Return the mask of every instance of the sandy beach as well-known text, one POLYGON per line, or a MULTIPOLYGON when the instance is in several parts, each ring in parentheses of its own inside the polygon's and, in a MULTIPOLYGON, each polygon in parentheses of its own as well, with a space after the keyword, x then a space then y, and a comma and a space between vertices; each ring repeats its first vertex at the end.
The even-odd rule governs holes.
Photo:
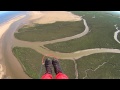
POLYGON ((45 24, 49 23, 53 23, 57 21, 78 21, 82 20, 82 17, 75 15, 70 12, 62 11, 42 11, 40 12, 36 11, 38 12, 31 11, 33 12, 28 12, 30 16, 30 19, 28 20, 34 20, 34 23, 45 24))
MULTIPOLYGON (((2 36, 5 32, 6 32, 12 23, 24 17, 24 16, 25 15, 16 17, 5 23, 0 25, 0 41, 2 36)), ((5 64, 3 60, 1 59, 3 58, 2 53, 0 48, 0 79, 3 78, 4 74, 5 76, 6 69, 4 64, 5 64)), ((0 47, 1 49, 1 44, 0 47)))

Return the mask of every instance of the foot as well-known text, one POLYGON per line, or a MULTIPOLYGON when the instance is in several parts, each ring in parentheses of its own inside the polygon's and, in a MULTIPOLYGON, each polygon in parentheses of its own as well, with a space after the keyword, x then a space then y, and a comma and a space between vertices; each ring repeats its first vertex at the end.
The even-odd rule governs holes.
POLYGON ((62 73, 62 72, 61 68, 57 59, 53 59, 52 62, 54 69, 54 70, 56 74, 61 73, 62 73))
POLYGON ((45 61, 45 63, 46 73, 52 74, 51 64, 52 65, 51 59, 47 58, 45 61))

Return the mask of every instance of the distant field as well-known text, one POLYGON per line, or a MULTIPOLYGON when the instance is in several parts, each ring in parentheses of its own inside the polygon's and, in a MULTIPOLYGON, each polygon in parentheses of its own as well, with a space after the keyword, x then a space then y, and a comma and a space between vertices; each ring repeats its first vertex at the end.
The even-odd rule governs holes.
POLYGON ((85 27, 83 23, 83 20, 81 21, 65 22, 58 22, 50 24, 35 24, 32 26, 25 26, 19 29, 17 34, 16 32, 14 35, 16 38, 21 40, 34 42, 37 41, 47 41, 57 39, 66 37, 75 35, 80 33, 84 31, 85 27))
POLYGON ((78 68, 79 76, 80 79, 86 76, 87 73, 87 77, 85 78, 90 79, 111 79, 115 78, 116 79, 120 79, 120 59, 119 61, 120 55, 118 54, 111 54, 106 53, 102 54, 96 54, 84 57, 77 60, 77 64, 78 68), (94 70, 96 71, 91 71, 94 70), (85 72, 86 70, 86 74, 85 72))
POLYGON ((89 27, 91 32, 87 34, 87 35, 77 39, 69 40, 71 41, 60 42, 52 44, 45 45, 45 47, 46 47, 52 50, 62 52, 72 52, 80 50, 95 48, 120 48, 120 46, 114 39, 114 33, 116 30, 114 26, 115 24, 119 24, 120 22, 120 21, 117 17, 113 17, 107 14, 101 13, 97 12, 99 13, 93 12, 79 12, 75 11, 77 12, 72 12, 78 15, 86 15, 82 17, 85 18, 87 23, 89 27), (94 16, 95 16, 95 18, 91 18, 94 16))
MULTIPOLYGON (((29 48, 18 47, 14 47, 13 50, 12 50, 15 56, 23 66, 24 70, 26 73, 27 74, 31 77, 37 79, 42 76, 45 72, 45 68, 43 64, 42 69, 43 67, 42 71, 40 71, 41 67, 41 64, 42 56, 44 56, 34 50, 29 48)), ((67 60, 59 60, 61 67, 63 71, 63 73, 67 74, 69 78, 75 78, 75 75, 74 62, 70 60, 71 61, 67 60)), ((53 74, 55 77, 55 74, 53 70, 53 74)), ((54 70, 53 67, 52 69, 54 70)))

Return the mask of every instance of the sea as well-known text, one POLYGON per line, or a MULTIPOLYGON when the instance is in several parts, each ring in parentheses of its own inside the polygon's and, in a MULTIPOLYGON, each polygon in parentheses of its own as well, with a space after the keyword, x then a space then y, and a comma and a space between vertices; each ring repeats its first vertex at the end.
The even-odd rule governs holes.
POLYGON ((4 23, 4 22, 8 21, 12 18, 18 15, 21 15, 26 14, 26 11, 7 11, 9 12, 1 13, 0 14, 0 24, 4 23))

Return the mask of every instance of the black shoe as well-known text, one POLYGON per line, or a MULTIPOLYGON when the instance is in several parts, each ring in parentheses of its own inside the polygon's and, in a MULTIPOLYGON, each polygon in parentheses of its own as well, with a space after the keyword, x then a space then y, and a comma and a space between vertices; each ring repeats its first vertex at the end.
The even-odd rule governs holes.
POLYGON ((51 67, 52 63, 50 59, 48 57, 45 61, 45 63, 46 73, 52 74, 52 70, 51 67))
POLYGON ((52 62, 54 69, 54 70, 56 74, 61 73, 62 73, 61 67, 60 66, 58 60, 54 59, 53 58, 52 62))

